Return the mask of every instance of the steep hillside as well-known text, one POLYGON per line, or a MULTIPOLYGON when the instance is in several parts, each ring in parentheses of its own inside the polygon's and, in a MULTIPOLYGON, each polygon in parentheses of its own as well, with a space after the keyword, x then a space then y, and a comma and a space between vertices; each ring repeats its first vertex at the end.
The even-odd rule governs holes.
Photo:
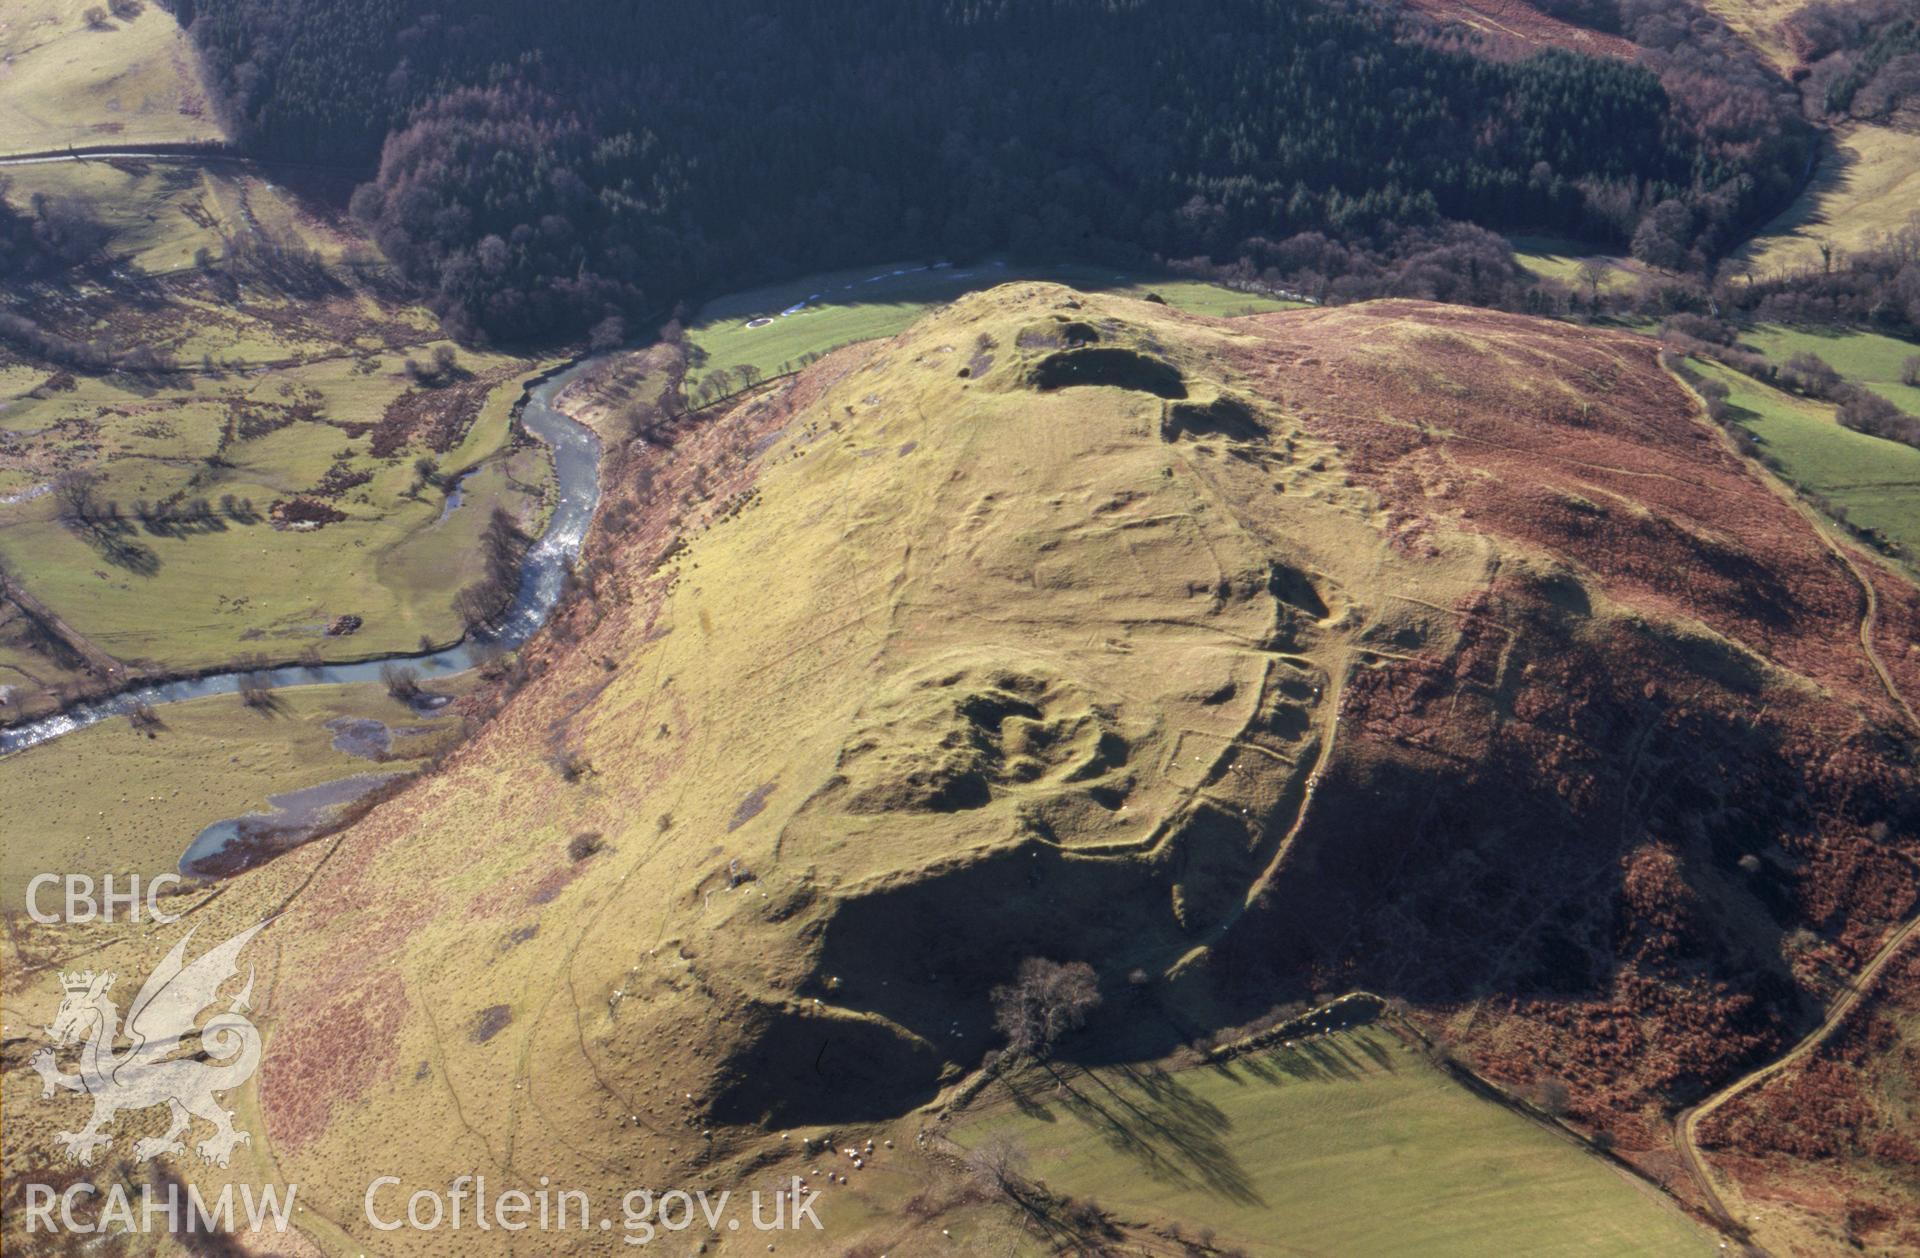
POLYGON ((120 2, 111 9, 81 0, 13 0, 0 19, 0 153, 11 154, 88 146, 215 142, 225 139, 198 75, 195 54, 188 37, 164 5, 120 2))
POLYGON ((1920 1253, 1920 1142, 1920 1102, 1914 1083, 1920 1076, 1920 960, 1910 943, 1888 966, 1860 1003, 1822 1042, 1712 1116, 1702 1134, 1717 1173, 1744 1215, 1766 1220, 1759 1237, 1784 1252, 1824 1252, 1847 1246, 1877 1253, 1920 1253))
MULTIPOLYGON (((615 1195, 633 1184, 747 1186, 811 1167, 799 1139, 932 1103, 998 1046, 987 995, 1028 955, 1093 963, 1110 1012, 1066 1053, 1148 1058, 1289 1001, 1360 986, 1400 999, 1482 1070, 1517 1083, 1565 1080, 1571 1116, 1658 1175, 1676 1172, 1661 1125, 1673 1108, 1780 1048, 1916 902, 1912 703, 1920 700, 1920 595, 1824 535, 1735 456, 1641 337, 1400 301, 1223 321, 1032 282, 963 298, 892 339, 846 349, 685 437, 670 459, 640 450, 611 497, 637 499, 586 575, 589 592, 535 656, 532 682, 444 767, 346 833, 231 882, 192 919, 210 940, 273 912, 269 1036, 243 1172, 296 1181, 333 1242, 391 1251, 428 1238, 374 1236, 358 1213, 370 1173, 436 1187, 472 1170, 615 1195)), ((23 1097, 9 1061, 6 1123, 30 1135, 74 1116, 23 1097)), ((14 964, 53 965, 96 941, 21 934, 14 964)), ((170 938, 89 955, 131 971, 170 938)))
POLYGON ((1760 274, 1816 269, 1822 265, 1823 248, 1851 255, 1871 248, 1908 225, 1920 192, 1920 135, 1886 126, 1856 123, 1837 132, 1825 161, 1798 198, 1737 255, 1742 269, 1760 274))
POLYGON ((1638 340, 1550 325, 1383 305, 1265 321, 1270 343, 1244 361, 1279 388, 1307 395, 1307 432, 1337 435, 1349 475, 1375 493, 1394 546, 1423 554, 1461 527, 1496 551, 1483 586, 1454 601, 1390 589, 1385 614, 1360 634, 1373 648, 1347 685, 1344 754, 1329 767, 1294 856, 1243 953, 1253 960, 1319 967, 1327 983, 1367 985, 1458 1012, 1446 1031, 1496 1075, 1571 1082, 1573 1115, 1660 1168, 1666 1136, 1654 1113, 1771 1050, 1914 909, 1912 697, 1920 686, 1913 589, 1856 552, 1840 549, 1732 456, 1638 340))
POLYGON ((903 5, 865 0, 729 0, 644 6, 585 0, 551 8, 430 0, 178 0, 217 97, 250 152, 301 161, 380 162, 378 178, 353 203, 395 265, 426 288, 452 334, 501 341, 588 330, 616 312, 636 319, 704 293, 890 256, 974 258, 1006 248, 1029 256, 1210 259, 1382 290, 1438 294, 1451 277, 1492 302, 1502 269, 1462 227, 1549 231, 1624 245, 1648 222, 1658 256, 1713 258, 1792 196, 1815 138, 1783 80, 1695 36, 1716 26, 1686 0, 1663 0, 1651 28, 1659 64, 1642 64, 1628 41, 1567 25, 1520 4, 1466 6, 1482 31, 1519 23, 1524 39, 1438 35, 1415 10, 1343 0, 1063 0, 903 5), (1425 258, 1428 233, 1458 233, 1481 247, 1425 258), (1407 283, 1389 290, 1372 272, 1405 268, 1407 283))

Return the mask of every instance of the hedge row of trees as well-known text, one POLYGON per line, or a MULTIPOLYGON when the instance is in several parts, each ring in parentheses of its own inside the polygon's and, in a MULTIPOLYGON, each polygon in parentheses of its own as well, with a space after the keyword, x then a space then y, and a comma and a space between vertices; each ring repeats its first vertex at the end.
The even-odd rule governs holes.
POLYGON ((1725 283, 1719 287, 1726 308, 1762 321, 1802 324, 1860 324, 1878 327, 1903 338, 1920 338, 1920 211, 1916 211, 1909 223, 1868 247, 1830 256, 1823 265, 1739 284, 1725 283))
POLYGON ((1657 27, 1648 65, 1550 51, 1518 61, 1490 60, 1361 0, 942 0, 711 0, 698 6, 581 0, 538 6, 491 0, 177 0, 240 134, 256 150, 309 160, 381 161, 354 207, 458 335, 513 339, 589 329, 616 311, 658 308, 697 290, 890 255, 1014 253, 1239 258, 1253 242, 1313 234, 1372 249, 1396 233, 1461 221, 1628 243, 1651 214, 1677 258, 1708 254, 1792 187, 1809 141, 1791 92, 1664 13, 1685 0, 1620 0, 1623 25, 1657 27))

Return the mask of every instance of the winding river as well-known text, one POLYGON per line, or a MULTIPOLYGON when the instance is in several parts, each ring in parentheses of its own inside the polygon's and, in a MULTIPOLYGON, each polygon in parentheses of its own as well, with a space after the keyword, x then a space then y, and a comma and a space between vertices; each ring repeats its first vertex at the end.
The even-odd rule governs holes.
MULTIPOLYGON (((289 665, 264 672, 268 688, 379 681, 383 664, 402 659, 427 681, 472 669, 489 650, 518 647, 540 629, 560 597, 570 562, 578 556, 598 503, 600 443, 593 431, 564 415, 552 404, 556 396, 591 363, 584 358, 530 388, 520 410, 523 428, 549 446, 554 459, 557 499, 546 531, 526 554, 514 602, 497 629, 427 655, 392 655, 346 665, 289 665)), ((56 715, 0 730, 0 755, 22 751, 147 705, 154 707, 209 696, 239 692, 244 673, 235 671, 138 687, 100 699, 73 704, 56 715)))

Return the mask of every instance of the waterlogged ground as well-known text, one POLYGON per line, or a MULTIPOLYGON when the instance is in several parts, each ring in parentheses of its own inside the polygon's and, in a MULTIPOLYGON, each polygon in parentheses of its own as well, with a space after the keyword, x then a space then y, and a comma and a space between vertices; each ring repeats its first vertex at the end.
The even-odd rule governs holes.
POLYGON ((413 770, 457 733, 456 716, 423 716, 389 698, 377 683, 348 686, 305 686, 276 692, 270 709, 247 708, 236 695, 215 696, 166 707, 151 737, 119 718, 0 761, 0 793, 5 796, 4 844, 0 844, 0 909, 21 910, 28 879, 43 871, 147 876, 174 871, 193 836, 214 823, 268 807, 268 795, 299 791, 356 774, 413 770), (340 745, 339 722, 377 721, 394 732, 389 749, 377 764, 357 754, 365 748, 340 745))

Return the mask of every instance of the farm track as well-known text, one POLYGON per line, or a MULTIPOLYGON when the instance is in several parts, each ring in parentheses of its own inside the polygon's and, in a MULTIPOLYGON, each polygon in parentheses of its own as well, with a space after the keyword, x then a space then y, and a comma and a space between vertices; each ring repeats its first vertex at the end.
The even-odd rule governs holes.
POLYGON ((366 173, 360 166, 256 159, 246 156, 221 143, 181 143, 144 146, 102 145, 31 151, 0 156, 0 168, 70 162, 125 160, 201 164, 219 162, 257 169, 275 168, 366 173))
POLYGON ((1870 576, 1862 572, 1857 562, 1821 530, 1822 537, 1832 552, 1847 568, 1863 591, 1865 606, 1859 627, 1859 636, 1865 657, 1891 699, 1904 715, 1911 732, 1920 733, 1920 719, 1899 689, 1878 654, 1874 644, 1874 630, 1878 614, 1877 590, 1870 576))
MULTIPOLYGON (((1920 917, 1916 917, 1895 931, 1829 1007, 1821 1022, 1783 1055, 1734 1081, 1698 1104, 1680 1112, 1674 1120, 1675 1143, 1689 1173, 1702 1192, 1707 1207, 1724 1229, 1744 1236, 1745 1229, 1733 1215, 1713 1181, 1698 1145, 1698 1127, 1705 1118, 1739 1095, 1782 1072, 1819 1048, 1862 1002, 1886 968, 1908 942, 1920 933, 1920 917)), ((1749 1240, 1745 1245, 1751 1254, 1766 1255, 1768 1251, 1749 1240)))
MULTIPOLYGON (((1679 1112, 1674 1118, 1674 1143, 1711 1216, 1730 1234, 1742 1237, 1747 1253, 1764 1256, 1769 1252, 1747 1237, 1747 1228, 1736 1219, 1715 1184, 1698 1144, 1698 1128, 1705 1118, 1742 1093, 1773 1078, 1820 1047, 1858 1006, 1894 957, 1920 930, 1920 915, 1899 927, 1829 1006, 1820 1023, 1782 1055, 1736 1079, 1697 1104, 1679 1112)), ((1824 520, 1791 488, 1760 464, 1735 448, 1726 433, 1708 421, 1702 404, 1699 420, 1714 430, 1723 446, 1769 489, 1795 508, 1827 549, 1843 565, 1862 592, 1863 602, 1857 633, 1866 661, 1890 700, 1904 718, 1910 732, 1920 734, 1920 720, 1878 655, 1874 640, 1879 604, 1874 580, 1829 532, 1824 520)), ((1692 386, 1675 372, 1675 378, 1692 394, 1692 386)))

